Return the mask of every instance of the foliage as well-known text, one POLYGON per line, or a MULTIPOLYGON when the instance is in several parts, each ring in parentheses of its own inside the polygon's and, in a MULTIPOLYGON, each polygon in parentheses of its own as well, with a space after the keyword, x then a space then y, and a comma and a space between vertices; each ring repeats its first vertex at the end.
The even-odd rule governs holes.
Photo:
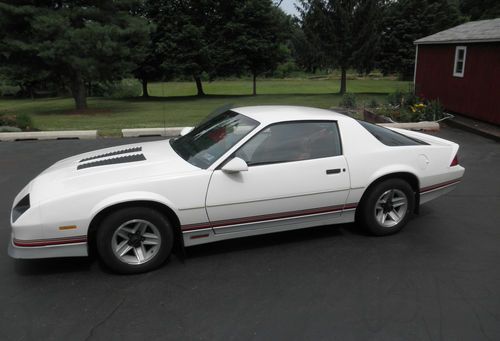
POLYGON ((20 132, 23 131, 19 128, 10 126, 4 126, 0 125, 0 132, 20 132))
POLYGON ((141 84, 135 79, 124 79, 120 81, 106 82, 100 82, 93 87, 93 95, 116 99, 137 97, 141 95, 141 84))
POLYGON ((18 128, 24 130, 29 130, 33 125, 30 116, 23 114, 0 113, 0 126, 4 127, 4 131, 16 131, 16 129, 10 130, 6 127, 14 128, 18 128))
POLYGON ((474 0, 461 0, 460 7, 462 13, 468 17, 471 21, 477 20, 492 19, 500 17, 500 2, 497 0, 480 0, 482 1, 474 0))
POLYGON ((19 80, 22 86, 26 85, 32 87, 37 83, 49 80, 69 85, 78 110, 86 107, 86 82, 120 79, 134 68, 137 55, 143 52, 141 47, 147 39, 150 27, 141 17, 132 15, 139 0, 107 1, 81 0, 77 1, 64 0, 56 1, 22 1, 8 0, 0 3, 0 63, 3 67, 1 73, 13 80, 19 80))
POLYGON ((442 105, 439 100, 434 100, 428 101, 426 106, 425 106, 423 114, 421 117, 422 120, 433 121, 438 120, 444 117, 444 109, 442 105))
POLYGON ((0 83, 0 97, 12 97, 17 95, 17 94, 20 90, 18 86, 14 86, 0 83))
POLYGON ((187 75, 193 77, 196 82, 199 95, 204 95, 201 80, 201 76, 203 72, 214 75, 215 68, 219 47, 214 44, 218 33, 219 25, 217 25, 218 14, 217 2, 213 0, 161 0, 153 2, 151 12, 157 28, 156 35, 158 39, 156 51, 161 57, 163 70, 169 73, 187 75))
POLYGON ((400 90, 397 90, 387 96, 387 105, 381 107, 376 110, 378 114, 389 117, 395 121, 400 122, 436 121, 444 117, 444 109, 439 100, 424 101, 411 92, 404 92, 400 90))
POLYGON ((150 28, 150 32, 147 41, 141 46, 142 50, 138 55, 139 57, 136 61, 136 66, 133 71, 133 75, 142 82, 143 97, 149 97, 147 82, 165 80, 169 79, 173 76, 172 72, 173 66, 165 58, 165 53, 161 53, 164 47, 162 44, 163 35, 163 30, 158 28, 158 24, 163 21, 166 14, 162 10, 163 6, 161 1, 153 0, 143 0, 138 8, 136 14, 142 17, 149 22, 150 28))
POLYGON ((348 93, 350 92, 343 94, 340 104, 340 106, 346 108, 355 108, 356 106, 356 96, 352 93, 348 93))
POLYGON ((161 0, 152 2, 150 16, 157 26, 156 36, 158 37, 156 52, 161 56, 163 70, 169 74, 180 75, 190 75, 196 82, 198 95, 204 95, 202 83, 204 73, 208 76, 209 81, 222 76, 240 75, 249 72, 255 77, 260 74, 273 71, 285 58, 287 51, 284 40, 289 24, 287 16, 269 0, 238 0, 221 2, 217 0, 161 0))
POLYGON ((378 67, 382 70, 384 74, 399 73, 404 80, 412 79, 414 70, 415 48, 413 42, 418 39, 460 24, 465 19, 461 16, 457 6, 453 2, 446 0, 400 0, 386 2, 383 12, 380 52, 378 56, 378 67))
POLYGON ((285 42, 290 32, 290 18, 286 15, 269 0, 236 0, 232 5, 226 4, 222 9, 224 14, 233 13, 227 17, 228 23, 222 26, 216 45, 220 47, 225 46, 221 53, 222 58, 217 61, 216 73, 220 74, 248 72, 253 76, 253 94, 256 95, 256 76, 274 71, 280 63, 284 62, 289 52, 285 42))
MULTIPOLYGON (((291 55, 297 65, 307 72, 316 73, 317 70, 325 67, 327 63, 327 59, 320 47, 319 37, 310 32, 305 31, 310 30, 311 24, 304 24, 302 25, 296 21, 292 23, 291 30, 291 36, 290 40, 291 46, 291 55)), ((307 16, 304 21, 309 19, 307 16)))
POLYGON ((347 91, 346 86, 346 72, 348 68, 355 68, 361 72, 367 73, 374 67, 373 62, 379 43, 379 31, 381 0, 359 0, 351 1, 329 0, 300 0, 301 6, 301 23, 308 39, 318 43, 326 59, 326 64, 332 67, 338 67, 342 71, 340 93, 343 94, 347 91))
MULTIPOLYGON (((339 84, 327 79, 302 79, 267 79, 260 82, 260 96, 241 96, 251 91, 252 86, 249 80, 234 80, 228 81, 216 80, 207 84, 207 90, 211 95, 201 98, 196 98, 196 88, 193 82, 174 82, 152 83, 150 89, 152 96, 168 96, 147 100, 137 98, 121 100, 95 97, 89 98, 89 111, 74 112, 72 99, 66 98, 36 99, 37 100, 5 98, 0 99, 0 112, 8 112, 13 115, 24 113, 33 119, 33 129, 49 130, 99 129, 99 133, 103 135, 114 134, 118 136, 121 128, 177 126, 190 126, 198 122, 211 111, 228 103, 232 103, 236 106, 263 105, 297 105, 324 108, 338 107, 342 97, 337 94, 339 84)), ((350 91, 356 93, 357 103, 363 103, 375 98, 380 104, 385 98, 387 93, 398 89, 407 89, 408 83, 387 79, 378 80, 363 79, 350 81, 350 91)))
POLYGON ((376 99, 371 99, 370 102, 369 102, 367 107, 370 108, 378 108, 379 106, 379 104, 376 99))
POLYGON ((397 90, 391 93, 387 96, 387 101, 391 106, 396 107, 408 107, 414 105, 420 101, 420 99, 412 92, 405 92, 399 89, 397 89, 397 90))
POLYGON ((280 78, 284 78, 289 77, 300 70, 293 60, 289 60, 285 62, 278 65, 273 73, 273 77, 280 78))

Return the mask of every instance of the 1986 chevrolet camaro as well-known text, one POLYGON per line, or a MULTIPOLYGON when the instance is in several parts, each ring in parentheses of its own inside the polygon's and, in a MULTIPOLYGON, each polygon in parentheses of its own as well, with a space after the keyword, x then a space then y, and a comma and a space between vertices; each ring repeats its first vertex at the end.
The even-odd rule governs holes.
POLYGON ((176 139, 134 144, 95 151, 64 159, 51 166, 29 183, 15 198, 11 216, 12 235, 8 253, 15 258, 35 258, 85 256, 94 248, 103 262, 115 271, 123 273, 144 272, 160 266, 169 256, 175 243, 188 246, 253 235, 324 225, 356 221, 374 235, 387 235, 400 231, 420 205, 450 191, 460 182, 464 172, 457 159, 458 144, 418 132, 385 128, 322 109, 286 106, 257 106, 232 109, 208 119, 188 133, 176 139))

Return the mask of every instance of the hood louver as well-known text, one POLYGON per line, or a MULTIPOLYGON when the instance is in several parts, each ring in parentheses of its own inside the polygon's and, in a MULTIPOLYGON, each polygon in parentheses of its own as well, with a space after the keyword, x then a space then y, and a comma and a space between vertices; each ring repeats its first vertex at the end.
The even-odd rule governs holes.
POLYGON ((108 157, 123 154, 134 153, 142 151, 142 147, 135 147, 133 148, 129 148, 112 152, 107 153, 90 157, 86 158, 83 159, 79 161, 80 163, 92 160, 108 157))
POLYGON ((110 165, 142 161, 147 160, 143 154, 138 154, 136 153, 142 151, 142 147, 133 147, 135 148, 130 148, 107 153, 85 158, 79 161, 79 165, 77 166, 77 170, 100 166, 110 165), (122 155, 127 154, 129 155, 122 155))

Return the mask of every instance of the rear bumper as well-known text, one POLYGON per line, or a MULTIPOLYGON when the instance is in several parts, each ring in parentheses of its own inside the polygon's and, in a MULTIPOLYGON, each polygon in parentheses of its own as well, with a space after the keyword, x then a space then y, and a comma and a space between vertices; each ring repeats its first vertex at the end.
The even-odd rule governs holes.
POLYGON ((18 259, 29 259, 46 258, 69 257, 81 257, 88 256, 87 242, 56 245, 36 246, 21 247, 15 245, 13 236, 11 236, 8 247, 8 255, 13 258, 18 259))
POLYGON ((460 177, 449 181, 437 184, 420 189, 420 204, 428 202, 434 199, 452 191, 461 181, 463 177, 460 177))

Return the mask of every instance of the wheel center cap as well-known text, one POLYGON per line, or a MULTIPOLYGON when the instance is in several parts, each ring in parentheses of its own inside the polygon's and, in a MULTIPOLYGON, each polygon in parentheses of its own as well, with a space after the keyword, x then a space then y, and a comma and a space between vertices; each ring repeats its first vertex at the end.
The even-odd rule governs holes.
POLYGON ((134 234, 130 236, 128 242, 129 245, 135 248, 135 247, 139 247, 141 244, 142 238, 141 236, 137 234, 134 234))

